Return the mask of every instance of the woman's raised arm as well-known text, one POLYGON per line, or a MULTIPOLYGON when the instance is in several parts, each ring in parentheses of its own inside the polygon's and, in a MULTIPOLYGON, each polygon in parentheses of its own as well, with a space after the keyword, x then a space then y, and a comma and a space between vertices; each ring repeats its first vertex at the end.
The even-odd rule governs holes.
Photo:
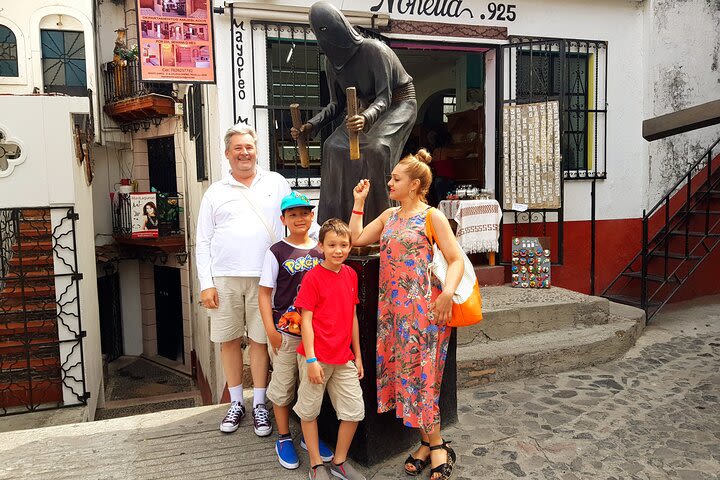
POLYGON ((352 246, 363 246, 378 242, 385 223, 391 209, 386 210, 380 216, 373 220, 365 227, 363 225, 364 205, 370 189, 370 182, 366 179, 361 179, 353 190, 354 204, 350 219, 349 225, 351 233, 352 246))

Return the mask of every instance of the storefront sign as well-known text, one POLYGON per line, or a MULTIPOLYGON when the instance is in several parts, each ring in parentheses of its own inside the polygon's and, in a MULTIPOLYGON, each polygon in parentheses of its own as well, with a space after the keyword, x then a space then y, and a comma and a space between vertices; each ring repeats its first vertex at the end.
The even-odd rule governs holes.
POLYGON ((463 0, 378 0, 378 3, 369 9, 373 12, 382 11, 389 14, 413 15, 440 19, 445 17, 454 18, 478 18, 482 20, 505 21, 515 21, 517 17, 516 5, 496 2, 488 2, 484 8, 479 8, 475 12, 463 4, 463 0))
POLYGON ((215 83, 214 55, 211 0, 137 0, 140 73, 142 81, 159 81, 179 83, 215 83))
POLYGON ((233 63, 234 97, 233 104, 234 124, 242 123, 249 126, 249 116, 244 116, 238 112, 240 106, 244 105, 244 101, 247 97, 247 89, 246 78, 248 75, 246 65, 245 38, 245 34, 252 35, 251 31, 246 33, 245 22, 233 18, 232 22, 233 42, 233 63))
POLYGON ((503 174, 504 186, 503 191, 504 209, 510 210, 520 204, 527 209, 555 209, 561 207, 561 165, 559 119, 559 103, 555 101, 517 105, 505 105, 503 111, 503 174))

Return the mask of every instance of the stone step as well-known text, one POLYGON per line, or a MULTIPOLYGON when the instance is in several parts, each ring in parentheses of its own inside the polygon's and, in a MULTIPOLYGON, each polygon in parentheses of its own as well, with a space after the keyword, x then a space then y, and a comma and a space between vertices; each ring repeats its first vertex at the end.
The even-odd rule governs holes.
POLYGON ((624 305, 610 303, 610 314, 606 324, 582 325, 510 337, 500 341, 474 342, 464 346, 458 346, 457 353, 458 386, 469 387, 492 381, 502 381, 543 374, 558 372, 606 362, 618 358, 632 346, 643 330, 645 323, 645 315, 642 310, 624 305))
POLYGON ((481 287, 488 286, 502 286, 505 282, 505 267, 498 265, 493 266, 487 265, 476 265, 474 268, 478 282, 481 287))
POLYGON ((502 286, 480 288, 483 299, 483 321, 476 325, 458 329, 458 346, 464 346, 479 341, 499 341, 516 336, 561 329, 581 325, 595 325, 607 323, 609 312, 609 303, 608 299, 586 295, 557 287, 546 289, 526 289, 514 288, 506 285, 502 286))
POLYGON ((169 394, 123 400, 107 401, 104 403, 103 407, 96 410, 95 420, 103 420, 130 416, 181 408, 190 408, 202 406, 202 398, 199 390, 193 390, 169 394))

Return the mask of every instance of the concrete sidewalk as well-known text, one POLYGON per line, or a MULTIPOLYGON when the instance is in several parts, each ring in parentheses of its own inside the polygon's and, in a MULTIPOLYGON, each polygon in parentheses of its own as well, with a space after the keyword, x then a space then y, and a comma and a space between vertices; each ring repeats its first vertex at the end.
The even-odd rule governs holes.
MULTIPOLYGON (((623 359, 603 365, 564 373, 462 389, 458 393, 459 423, 444 430, 445 439, 452 440, 459 459, 453 479, 525 479, 720 479, 720 295, 667 307, 645 331, 637 343, 623 359)), ((302 467, 292 472, 278 466, 273 448, 274 436, 259 440, 253 433, 247 417, 238 432, 226 436, 216 429, 226 407, 213 406, 163 412, 133 417, 0 434, 0 479, 146 479, 169 478, 201 479, 222 478, 253 479, 307 479, 307 456, 301 452, 302 467)), ((404 454, 364 473, 376 480, 409 478, 401 471, 404 454)))

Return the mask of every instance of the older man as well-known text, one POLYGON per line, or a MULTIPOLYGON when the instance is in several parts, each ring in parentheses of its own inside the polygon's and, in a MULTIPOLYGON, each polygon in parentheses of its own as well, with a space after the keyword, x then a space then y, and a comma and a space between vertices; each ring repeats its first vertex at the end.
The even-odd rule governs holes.
POLYGON ((252 128, 236 125, 225 133, 225 155, 230 164, 230 175, 212 184, 203 196, 198 219, 196 250, 198 273, 201 286, 201 302, 209 310, 211 318, 210 339, 221 344, 221 359, 231 398, 231 405, 220 426, 220 431, 228 433, 236 431, 245 413, 242 382, 243 366, 241 339, 247 332, 250 346, 250 366, 253 382, 253 409, 254 431, 259 436, 268 436, 272 429, 265 403, 265 395, 269 362, 266 336, 258 306, 258 285, 264 258, 269 247, 283 236, 284 228, 280 220, 281 199, 291 192, 288 182, 280 174, 262 169, 256 163, 256 149, 257 135, 252 128))

